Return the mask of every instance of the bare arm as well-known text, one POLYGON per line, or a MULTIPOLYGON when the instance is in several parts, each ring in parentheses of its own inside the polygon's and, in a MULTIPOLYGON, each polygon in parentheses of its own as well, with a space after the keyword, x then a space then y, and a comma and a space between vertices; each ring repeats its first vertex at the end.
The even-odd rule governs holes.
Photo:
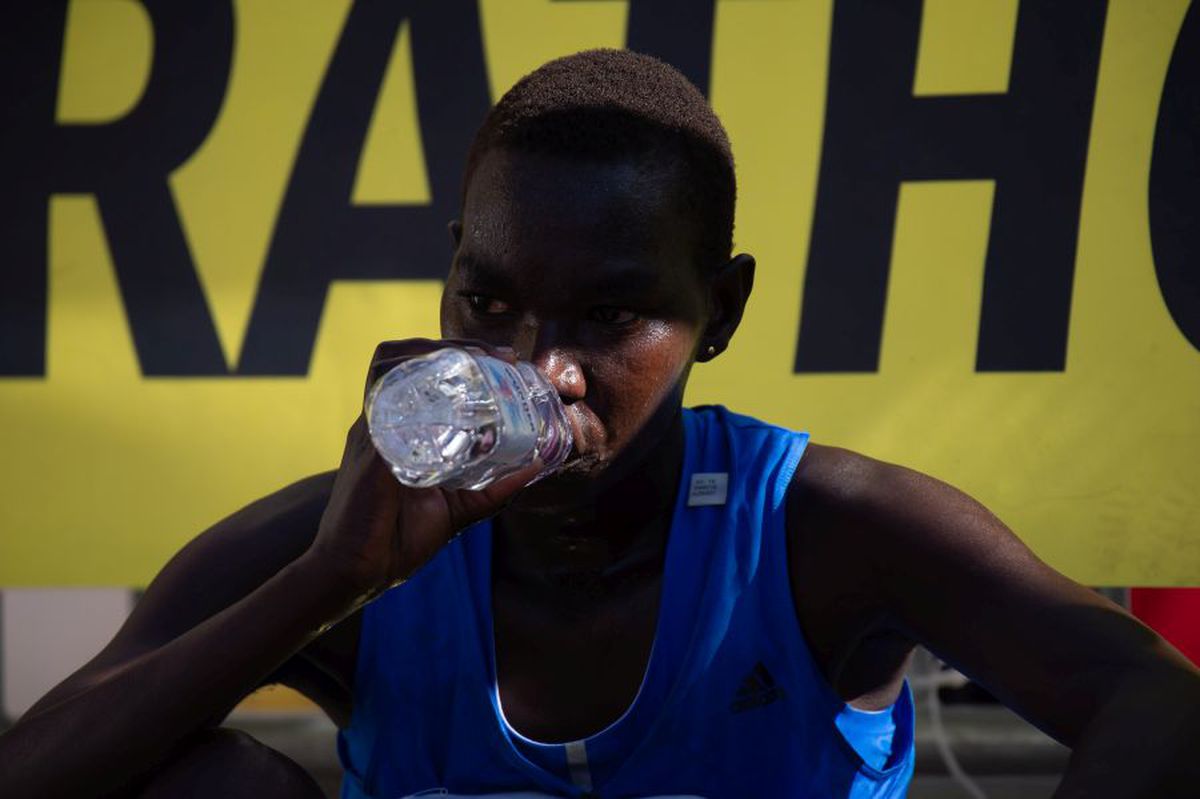
MULTIPOLYGON (((153 768, 194 732, 219 722, 237 702, 330 628, 386 589, 409 577, 459 530, 499 509, 542 468, 538 462, 479 491, 403 488, 374 451, 361 415, 349 431, 337 476, 318 476, 258 502, 218 525, 181 551, 157 578, 123 629, 100 655, 42 700, 0 738, 0 796, 101 796, 153 768)), ((438 342, 412 340, 379 345, 367 381, 400 359, 438 347, 438 342)))
POLYGON ((236 703, 309 642, 323 626, 344 617, 353 607, 353 599, 306 551, 314 538, 330 479, 314 478, 260 501, 212 528, 179 553, 156 579, 123 628, 103 652, 39 701, 0 741, 0 794, 16 796, 93 796, 118 787, 162 760, 191 732, 218 723, 236 703))
POLYGON ((98 655, 40 699, 24 714, 27 719, 81 692, 108 673, 131 659, 163 646, 251 593, 309 549, 329 495, 333 472, 307 478, 252 503, 200 534, 177 553, 154 579, 115 637, 98 655))
POLYGON ((1200 673, 1157 635, 1116 606, 1046 566, 990 512, 962 493, 925 475, 842 451, 825 449, 795 486, 796 535, 819 551, 822 563, 852 564, 854 577, 863 628, 920 642, 983 685, 1032 723, 1075 750, 1057 797, 1193 796, 1200 777, 1200 673))

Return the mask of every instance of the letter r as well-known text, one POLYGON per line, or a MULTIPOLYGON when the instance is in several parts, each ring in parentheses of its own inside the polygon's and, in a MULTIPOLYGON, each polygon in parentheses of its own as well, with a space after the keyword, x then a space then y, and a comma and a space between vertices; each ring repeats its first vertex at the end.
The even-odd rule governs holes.
POLYGON ((4 187, 0 194, 0 260, 4 265, 5 286, 0 292, 0 376, 35 376, 44 375, 47 313, 48 201, 54 193, 95 193, 139 362, 147 376, 227 375, 214 324, 196 275, 167 177, 197 149, 209 132, 223 100, 232 55, 234 21, 231 3, 200 0, 142 0, 153 27, 155 43, 151 71, 142 99, 125 117, 106 124, 57 124, 55 118, 67 5, 66 1, 26 3, 0 26, 0 69, 7 78, 0 93, 4 139, 0 152, 0 172, 4 187))

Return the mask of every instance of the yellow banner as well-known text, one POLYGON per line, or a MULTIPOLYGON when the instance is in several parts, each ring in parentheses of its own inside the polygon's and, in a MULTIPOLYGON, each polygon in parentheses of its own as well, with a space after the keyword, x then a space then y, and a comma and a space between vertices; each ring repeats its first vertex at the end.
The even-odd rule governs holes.
POLYGON ((378 339, 437 335, 437 305, 463 152, 489 101, 548 58, 590 47, 629 45, 671 58, 706 90, 732 138, 740 182, 735 247, 757 256, 760 271, 743 326, 726 355, 693 371, 689 403, 718 403, 947 480, 986 503, 1047 561, 1079 581, 1096 585, 1200 585, 1200 301, 1186 282, 1200 251, 1174 219, 1200 202, 1170 182, 1186 171, 1177 142, 1197 142, 1177 107, 1200 21, 1186 0, 1088 2, 1060 11, 1014 0, 932 0, 878 4, 824 0, 724 0, 692 3, 698 18, 683 26, 638 0, 494 0, 412 3, 242 1, 230 4, 77 0, 28 22, 17 57, 31 62, 8 105, 21 111, 1 146, 19 178, 3 217, 5 299, 0 304, 0 585, 144 585, 187 539, 238 506, 304 475, 336 466, 345 430, 357 414, 365 366, 378 339))

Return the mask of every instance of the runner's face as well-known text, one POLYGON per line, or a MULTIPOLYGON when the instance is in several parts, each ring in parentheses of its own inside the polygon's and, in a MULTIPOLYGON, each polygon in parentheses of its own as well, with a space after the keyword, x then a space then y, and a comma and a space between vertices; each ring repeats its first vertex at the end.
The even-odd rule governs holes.
POLYGON ((707 288, 695 265, 691 227, 675 206, 671 177, 662 169, 653 175, 631 163, 582 164, 548 156, 492 150, 480 161, 468 187, 459 237, 441 305, 442 336, 474 338, 514 348, 520 358, 534 362, 559 390, 575 434, 576 450, 565 468, 523 494, 520 505, 551 507, 573 504, 630 471, 665 434, 680 403, 687 374, 696 355, 708 308, 707 288))

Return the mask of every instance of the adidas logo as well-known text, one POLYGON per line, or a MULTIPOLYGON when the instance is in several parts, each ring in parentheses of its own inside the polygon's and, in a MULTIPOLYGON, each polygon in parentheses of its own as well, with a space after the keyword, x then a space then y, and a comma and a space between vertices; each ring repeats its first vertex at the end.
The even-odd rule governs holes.
POLYGON ((763 663, 759 661, 754 667, 743 679, 738 689, 737 694, 730 706, 731 712, 737 713, 766 705, 776 701, 784 696, 784 690, 776 684, 772 676, 763 663))

